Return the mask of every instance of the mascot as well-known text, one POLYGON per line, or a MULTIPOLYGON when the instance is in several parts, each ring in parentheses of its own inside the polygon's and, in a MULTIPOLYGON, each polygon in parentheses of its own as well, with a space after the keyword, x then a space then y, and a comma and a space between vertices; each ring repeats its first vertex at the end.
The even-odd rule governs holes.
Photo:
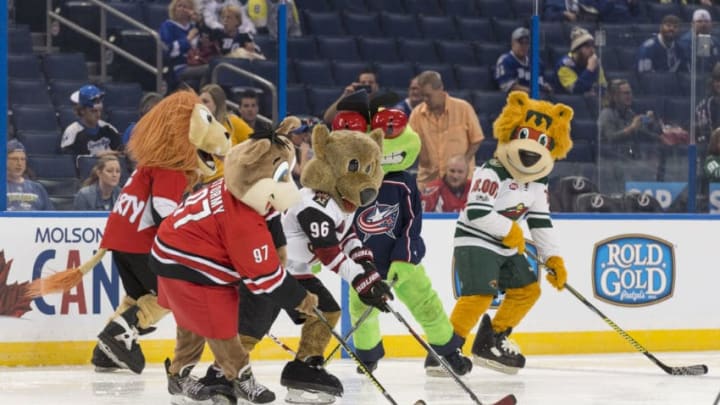
POLYGON ((168 312, 157 304, 157 278, 148 267, 149 252, 158 226, 179 204, 184 194, 190 190, 203 175, 212 175, 215 170, 213 155, 223 156, 230 148, 225 129, 202 103, 197 95, 188 91, 178 91, 164 99, 140 119, 128 146, 128 152, 137 165, 136 169, 127 181, 108 218, 99 251, 92 259, 78 268, 67 270, 33 282, 31 293, 36 296, 69 290, 81 281, 82 277, 97 265, 107 251, 111 251, 126 293, 111 320, 99 335, 99 341, 93 352, 92 362, 98 371, 108 371, 127 367, 135 373, 141 373, 146 361, 138 342, 138 335, 155 330, 152 326, 168 312))
MULTIPOLYGON (((352 95, 337 104, 347 109, 339 111, 333 122, 333 128, 349 127, 366 128, 370 122, 372 129, 381 129, 384 134, 382 168, 385 174, 378 196, 374 203, 358 211, 353 222, 358 236, 369 249, 369 255, 383 279, 392 281, 395 294, 407 307, 424 330, 430 344, 437 353, 442 356, 457 374, 464 375, 472 369, 472 362, 461 354, 460 350, 464 341, 455 334, 440 300, 420 262, 425 254, 425 245, 420 235, 422 224, 422 204, 415 177, 406 171, 417 159, 421 146, 420 137, 407 123, 409 119, 404 112, 396 109, 380 109, 372 99, 366 104, 356 96, 352 95)), ((384 353, 377 310, 373 310, 368 318, 358 326, 353 339, 359 356, 369 370, 374 370, 384 353)), ((356 324, 368 307, 352 290, 350 296, 350 311, 352 322, 356 324)), ((429 354, 425 361, 426 374, 434 376, 447 376, 446 372, 429 354)))
POLYGON ((539 251, 539 256, 554 273, 547 274, 549 282, 558 289, 563 289, 567 277, 564 263, 555 240, 549 211, 547 177, 553 168, 555 160, 564 158, 572 146, 569 127, 574 112, 567 105, 531 100, 525 92, 513 91, 508 96, 506 105, 494 124, 494 136, 499 141, 493 158, 475 169, 466 207, 460 214, 455 231, 453 269, 455 294, 458 298, 451 315, 451 321, 457 334, 465 338, 483 313, 487 310, 498 291, 505 291, 505 296, 492 321, 486 313, 480 323, 472 349, 475 364, 510 374, 516 373, 526 362, 516 344, 507 338, 540 296, 539 284, 524 255, 526 237, 517 222, 525 220, 539 251))
POLYGON ((191 195, 160 227, 152 247, 150 266, 158 276, 159 304, 171 310, 178 325, 174 361, 166 360, 169 393, 196 401, 217 400, 224 396, 232 403, 239 399, 253 403, 267 403, 276 400, 273 392, 256 382, 249 365, 249 355, 238 334, 238 308, 243 306, 236 283, 240 282, 253 294, 261 294, 287 310, 296 311, 306 316, 313 315, 318 302, 317 296, 307 292, 295 278, 289 276, 281 263, 266 223, 266 215, 272 208, 280 213, 301 200, 291 176, 295 152, 290 140, 274 133, 261 133, 232 148, 225 161, 225 176, 191 195), (215 358, 215 364, 210 366, 205 377, 197 380, 189 374, 200 358, 206 341, 215 358))
MULTIPOLYGON (((314 155, 301 173, 301 202, 282 214, 282 224, 287 241, 287 269, 307 290, 317 295, 319 300, 318 308, 334 327, 341 315, 339 305, 320 280, 313 275, 312 267, 318 263, 338 274, 355 288, 366 304, 384 308, 385 300, 393 298, 389 288, 381 279, 368 255, 369 250, 364 248, 354 232, 352 219, 357 209, 372 202, 376 198, 383 176, 380 163, 383 132, 377 130, 370 134, 350 130, 330 131, 323 125, 316 125, 313 131, 312 143, 314 155)), ((285 365, 281 375, 281 384, 289 389, 285 401, 293 403, 329 404, 344 393, 343 386, 337 378, 325 370, 323 353, 331 337, 330 331, 318 318, 303 318, 293 310, 288 313, 296 323, 303 325, 296 358, 285 365)), ((247 310, 241 308, 240 325, 241 337, 247 349, 251 349, 269 330, 278 313, 263 303, 261 295, 247 301, 247 310)))

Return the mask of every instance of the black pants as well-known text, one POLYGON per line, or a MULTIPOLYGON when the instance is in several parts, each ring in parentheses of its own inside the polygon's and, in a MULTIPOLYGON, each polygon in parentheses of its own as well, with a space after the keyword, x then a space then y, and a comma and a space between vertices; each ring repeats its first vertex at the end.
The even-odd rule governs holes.
POLYGON ((112 251, 114 261, 116 265, 126 293, 130 297, 136 300, 140 297, 147 294, 157 295, 157 280, 156 276, 151 270, 148 263, 149 254, 140 254, 112 251))
MULTIPOLYGON (((239 324, 239 333, 243 335, 250 336, 258 339, 262 339, 270 329, 277 317, 281 309, 270 297, 265 294, 261 294, 257 295, 250 292, 242 282, 239 288, 240 295, 239 324)), ((340 311, 340 307, 333 296, 322 283, 319 279, 313 277, 305 279, 298 279, 298 282, 308 291, 318 296, 318 308, 324 312, 335 312, 340 311)), ((299 313, 293 309, 286 309, 288 316, 297 324, 302 324, 305 318, 299 313)))

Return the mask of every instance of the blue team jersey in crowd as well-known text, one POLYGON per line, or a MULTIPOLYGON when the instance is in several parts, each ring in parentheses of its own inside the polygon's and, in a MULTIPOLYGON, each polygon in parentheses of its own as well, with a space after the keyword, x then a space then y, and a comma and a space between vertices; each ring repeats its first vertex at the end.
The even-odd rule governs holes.
POLYGON ((677 72, 683 59, 682 52, 675 41, 669 47, 665 45, 659 33, 643 43, 638 51, 636 68, 638 72, 677 72))
POLYGON ((38 183, 28 180, 21 183, 7 181, 7 211, 29 211, 52 210, 53 206, 44 187, 38 183))
MULTIPOLYGON (((500 89, 506 92, 516 83, 522 86, 530 87, 531 71, 529 56, 526 61, 522 61, 515 56, 512 52, 507 52, 499 57, 496 63, 495 74, 495 79, 500 89)), ((544 67, 541 60, 539 67, 539 83, 542 87, 544 83, 543 73, 544 67)))

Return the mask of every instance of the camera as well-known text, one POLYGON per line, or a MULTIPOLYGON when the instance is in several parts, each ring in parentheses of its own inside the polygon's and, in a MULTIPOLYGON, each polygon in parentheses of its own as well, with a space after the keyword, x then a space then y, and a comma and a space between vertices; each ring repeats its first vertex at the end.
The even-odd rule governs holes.
POLYGON ((355 91, 365 90, 366 93, 371 93, 372 89, 370 85, 355 85, 353 87, 355 91))

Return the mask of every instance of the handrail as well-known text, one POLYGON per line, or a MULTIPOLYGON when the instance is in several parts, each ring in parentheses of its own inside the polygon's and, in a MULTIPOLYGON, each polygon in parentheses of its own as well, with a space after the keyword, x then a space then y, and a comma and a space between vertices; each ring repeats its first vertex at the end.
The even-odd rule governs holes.
POLYGON ((108 48, 126 58, 131 62, 150 72, 156 76, 156 91, 160 93, 163 86, 163 51, 165 47, 157 31, 131 18, 125 14, 106 4, 98 0, 82 0, 91 3, 100 8, 100 36, 88 30, 69 20, 52 10, 52 0, 46 0, 47 13, 46 22, 46 43, 48 51, 52 45, 52 36, 51 21, 54 19, 71 29, 88 38, 100 44, 100 54, 101 80, 106 82, 106 55, 105 48, 108 48), (155 66, 149 64, 112 43, 107 40, 107 34, 106 13, 108 12, 125 22, 152 36, 155 41, 156 49, 156 60, 155 66))
POLYGON ((217 77, 220 69, 226 69, 245 77, 258 82, 265 87, 271 92, 272 100, 272 124, 278 124, 278 114, 277 91, 276 86, 269 81, 253 73, 239 67, 226 62, 220 62, 212 69, 211 76, 211 83, 217 83, 217 77))

